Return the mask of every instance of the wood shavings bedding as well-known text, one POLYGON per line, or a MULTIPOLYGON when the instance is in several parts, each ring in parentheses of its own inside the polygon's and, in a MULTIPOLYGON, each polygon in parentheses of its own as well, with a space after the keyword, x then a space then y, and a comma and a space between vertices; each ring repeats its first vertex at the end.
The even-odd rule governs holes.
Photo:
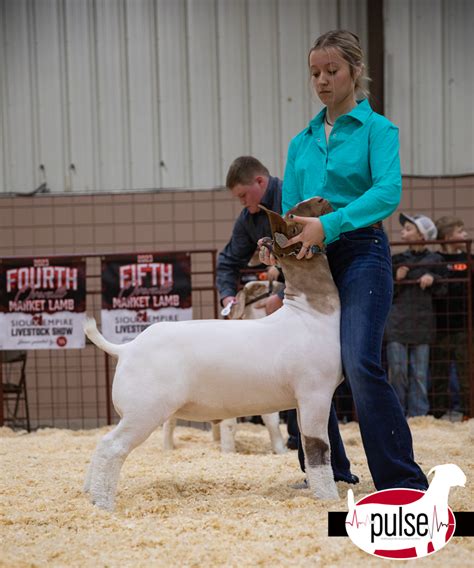
MULTIPOLYGON (((288 485, 302 480, 295 451, 279 456, 270 454, 268 434, 265 427, 246 423, 239 426, 237 437, 237 454, 222 454, 208 432, 190 428, 176 428, 176 451, 163 452, 161 429, 129 456, 122 470, 114 514, 102 511, 91 505, 82 491, 85 472, 96 443, 108 429, 77 431, 46 429, 30 434, 16 433, 6 428, 0 429, 0 511, 1 567, 66 567, 255 566, 314 566, 337 567, 380 566, 382 561, 357 549, 348 538, 327 537, 327 511, 347 511, 347 484, 338 483, 340 501, 328 504, 314 500, 308 490, 293 490, 288 485)), ((472 448, 474 421, 453 424, 426 417, 410 420, 417 459, 426 472, 434 465, 453 461, 465 471, 468 481, 465 488, 452 488, 449 503, 454 511, 472 511, 474 507, 472 448)), ((357 423, 340 426, 353 471, 361 477, 361 483, 354 488, 356 499, 374 491, 362 447, 357 423)), ((472 538, 454 538, 449 545, 434 555, 417 561, 417 566, 467 566, 472 558, 474 543, 472 538)), ((404 566, 409 562, 383 561, 385 565, 404 566)))

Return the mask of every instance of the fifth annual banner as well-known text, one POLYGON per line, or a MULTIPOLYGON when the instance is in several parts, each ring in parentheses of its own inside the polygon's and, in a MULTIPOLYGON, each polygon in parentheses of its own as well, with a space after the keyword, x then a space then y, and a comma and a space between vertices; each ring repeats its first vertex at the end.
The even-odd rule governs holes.
POLYGON ((162 322, 192 320, 191 284, 191 272, 190 253, 156 253, 132 255, 111 255, 102 258, 102 333, 110 341, 120 344, 127 343, 152 324, 162 322))

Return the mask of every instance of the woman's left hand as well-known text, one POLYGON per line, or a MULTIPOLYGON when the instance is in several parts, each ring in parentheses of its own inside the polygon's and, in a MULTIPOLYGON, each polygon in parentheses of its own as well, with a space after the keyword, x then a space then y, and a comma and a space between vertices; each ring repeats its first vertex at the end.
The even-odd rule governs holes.
POLYGON ((291 215, 287 215, 289 219, 302 225, 303 229, 301 233, 290 239, 289 239, 284 248, 296 243, 301 242, 303 245, 296 258, 299 260, 303 258, 311 259, 314 256, 310 249, 312 245, 319 245, 322 249, 325 236, 323 225, 318 217, 303 217, 291 215))
POLYGON ((267 238, 263 238, 258 240, 257 244, 259 248, 259 258, 260 262, 268 266, 276 266, 276 260, 274 256, 270 252, 267 247, 263 244, 267 238))

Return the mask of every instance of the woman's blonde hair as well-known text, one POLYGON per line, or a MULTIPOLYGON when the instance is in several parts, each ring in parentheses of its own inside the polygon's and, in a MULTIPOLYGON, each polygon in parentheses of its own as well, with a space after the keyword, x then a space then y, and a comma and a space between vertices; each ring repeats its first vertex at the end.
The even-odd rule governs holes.
POLYGON ((352 77, 355 79, 355 92, 365 98, 369 96, 369 91, 367 85, 370 80, 367 74, 364 59, 364 55, 357 35, 347 30, 332 30, 318 37, 311 48, 308 54, 308 64, 311 53, 316 50, 323 49, 334 48, 338 50, 343 58, 349 65, 352 77), (356 71, 361 71, 357 77, 356 71))

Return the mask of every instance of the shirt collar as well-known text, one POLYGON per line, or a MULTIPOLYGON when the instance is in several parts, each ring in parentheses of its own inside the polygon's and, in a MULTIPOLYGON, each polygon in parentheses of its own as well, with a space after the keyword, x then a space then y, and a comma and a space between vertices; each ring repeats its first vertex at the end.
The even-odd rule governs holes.
POLYGON ((278 183, 278 179, 270 176, 267 188, 260 202, 261 204, 270 209, 272 209, 274 197, 274 189, 278 183))
MULTIPOLYGON (((373 111, 367 99, 363 99, 358 101, 356 106, 348 113, 345 116, 351 117, 357 120, 362 124, 364 124, 373 112, 373 111)), ((326 113, 326 107, 324 107, 310 122, 305 132, 310 134, 310 133, 317 130, 322 124, 324 120, 326 113)))

